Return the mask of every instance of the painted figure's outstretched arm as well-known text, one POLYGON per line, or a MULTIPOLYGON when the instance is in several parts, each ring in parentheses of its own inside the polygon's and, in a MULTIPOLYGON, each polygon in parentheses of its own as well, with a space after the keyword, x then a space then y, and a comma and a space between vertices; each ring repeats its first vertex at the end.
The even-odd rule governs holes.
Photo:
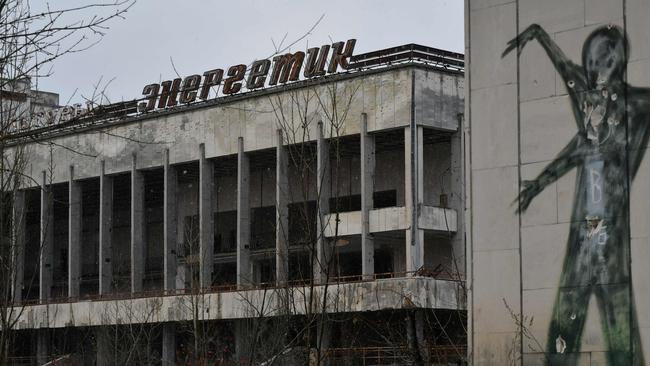
POLYGON ((537 195, 543 191, 545 187, 557 180, 577 165, 582 158, 580 151, 580 145, 581 138, 578 133, 563 149, 553 161, 547 165, 541 173, 533 180, 523 182, 524 188, 520 193, 517 199, 514 203, 518 203, 518 207, 517 212, 525 212, 531 202, 537 195))
POLYGON ((628 144, 628 150, 630 165, 630 173, 633 180, 638 171, 645 154, 647 154, 647 150, 650 140, 650 88, 629 87, 627 94, 627 113, 629 121, 628 144))
POLYGON ((515 38, 511 40, 502 55, 503 58, 509 53, 516 48, 519 55, 526 44, 532 40, 537 40, 544 49, 558 72, 561 76, 566 84, 570 84, 578 90, 586 90, 586 79, 581 67, 572 62, 557 45, 543 28, 537 24, 532 24, 522 32, 515 38))

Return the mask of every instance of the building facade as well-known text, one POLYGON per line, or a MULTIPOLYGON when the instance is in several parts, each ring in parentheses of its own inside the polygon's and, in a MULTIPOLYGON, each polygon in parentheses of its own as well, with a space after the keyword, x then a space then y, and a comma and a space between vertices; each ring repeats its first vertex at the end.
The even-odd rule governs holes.
POLYGON ((413 44, 352 57, 346 72, 155 110, 124 103, 96 110, 93 116, 13 134, 11 148, 26 155, 25 177, 14 198, 13 211, 17 265, 12 287, 16 314, 14 357, 44 363, 59 356, 85 364, 187 364, 201 360, 226 365, 254 359, 256 364, 275 359, 319 358, 335 364, 342 359, 382 359, 399 363, 411 356, 428 362, 464 360, 465 274, 463 135, 463 56, 413 44))
POLYGON ((646 20, 650 4, 642 0, 585 1, 580 0, 510 1, 466 0, 467 109, 466 118, 471 152, 468 156, 468 255, 470 362, 477 365, 645 365, 650 353, 648 272, 649 246, 648 204, 650 167, 647 160, 650 53, 647 42, 650 26, 646 20))

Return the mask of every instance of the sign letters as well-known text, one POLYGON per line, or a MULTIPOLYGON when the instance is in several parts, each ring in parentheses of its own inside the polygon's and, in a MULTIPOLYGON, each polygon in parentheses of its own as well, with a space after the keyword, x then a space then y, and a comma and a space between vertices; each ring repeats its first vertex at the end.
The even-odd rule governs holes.
POLYGON ((352 38, 346 42, 337 42, 331 45, 325 45, 308 49, 307 53, 300 51, 274 56, 272 60, 266 59, 256 61, 251 64, 250 68, 243 64, 231 66, 227 70, 221 69, 206 70, 202 75, 196 74, 181 78, 146 85, 143 89, 144 102, 138 103, 138 111, 143 112, 179 105, 191 103, 197 100, 208 100, 211 88, 222 85, 221 92, 225 95, 230 95, 240 92, 244 88, 248 90, 253 90, 299 80, 300 74, 302 69, 304 78, 312 78, 337 72, 339 66, 346 71, 349 67, 349 59, 353 53, 356 40, 352 38))

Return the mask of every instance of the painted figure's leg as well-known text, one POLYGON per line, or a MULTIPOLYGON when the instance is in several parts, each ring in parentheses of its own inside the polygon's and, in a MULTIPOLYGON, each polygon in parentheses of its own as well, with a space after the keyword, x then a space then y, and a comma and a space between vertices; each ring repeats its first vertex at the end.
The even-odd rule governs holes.
POLYGON ((560 284, 553 309, 551 323, 549 329, 547 343, 547 351, 552 365, 576 365, 579 360, 579 351, 590 298, 592 291, 590 273, 590 240, 585 237, 583 223, 575 223, 571 228, 571 232, 568 244, 567 253, 564 261, 560 284))
POLYGON ((608 365, 612 366, 625 365, 631 365, 631 323, 632 319, 630 312, 632 309, 630 305, 630 289, 628 284, 613 284, 609 285, 597 285, 594 289, 601 315, 601 323, 608 350, 607 355, 608 365))
POLYGON ((547 344, 547 351, 551 357, 551 360, 563 365, 573 365, 578 360, 570 354, 579 352, 584 325, 586 319, 589 300, 591 295, 591 286, 579 286, 577 287, 569 287, 559 288, 553 310, 553 316, 549 330, 547 344))

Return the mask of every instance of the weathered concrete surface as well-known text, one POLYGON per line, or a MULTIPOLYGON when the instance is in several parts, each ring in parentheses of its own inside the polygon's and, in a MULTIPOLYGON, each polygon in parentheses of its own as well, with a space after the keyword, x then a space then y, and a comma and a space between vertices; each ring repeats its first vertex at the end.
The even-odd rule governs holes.
MULTIPOLYGON (((461 75, 446 74, 417 67, 403 67, 381 73, 362 75, 333 83, 317 85, 312 89, 298 89, 236 100, 228 103, 176 113, 155 113, 125 124, 118 124, 86 132, 54 138, 53 157, 54 161, 74 161, 76 179, 83 179, 99 175, 99 161, 106 160, 106 175, 129 171, 133 152, 138 154, 137 170, 163 165, 163 149, 170 148, 170 164, 197 160, 197 145, 205 143, 206 159, 237 153, 237 137, 243 137, 246 142, 246 151, 250 151, 276 147, 277 118, 273 110, 281 106, 288 110, 292 98, 307 91, 319 93, 324 105, 330 105, 328 94, 335 89, 339 99, 338 109, 346 109, 347 120, 342 133, 346 135, 360 133, 359 116, 366 112, 369 132, 405 126, 410 122, 412 86, 412 75, 416 75, 415 94, 421 109, 417 123, 454 131, 462 105, 463 88, 461 75), (73 153, 77 150, 85 155, 73 153)), ((28 144, 29 162, 27 174, 33 176, 48 168, 50 145, 28 144)), ((309 117, 327 122, 326 116, 320 110, 319 103, 313 97, 307 111, 309 117)), ((52 183, 66 182, 68 174, 66 166, 59 164, 54 167, 52 183)), ((316 140, 315 125, 307 139, 316 140)))
POLYGON ((432 70, 425 70, 414 74, 414 87, 416 123, 443 130, 456 131, 458 127, 458 123, 459 113, 462 113, 464 106, 464 79, 453 75, 436 72, 432 70))
MULTIPOLYGON (((398 230, 406 230, 408 226, 406 218, 407 211, 405 207, 387 207, 389 208, 374 209, 369 211, 369 233, 375 233, 398 230)), ((422 206, 419 221, 419 227, 425 230, 429 230, 437 232, 450 232, 454 233, 458 231, 457 218, 457 213, 453 209, 428 206, 422 206)), ((337 214, 328 214, 326 220, 328 224, 325 228, 325 235, 328 237, 334 237, 337 231, 339 236, 356 235, 361 234, 361 211, 346 212, 339 213, 338 218, 339 222, 337 230, 336 224, 337 214)))
MULTIPOLYGON (((192 320, 192 302, 198 303, 204 320, 232 319, 256 317, 263 301, 268 316, 281 314, 286 308, 282 299, 292 296, 295 311, 291 314, 305 314, 309 302, 310 290, 307 286, 275 290, 254 290, 196 295, 184 295, 121 300, 85 301, 72 303, 26 306, 19 316, 16 329, 57 328, 75 326, 91 326, 136 323, 147 323, 192 320)), ((424 277, 413 277, 409 278, 383 279, 370 282, 340 284, 327 286, 328 305, 327 312, 350 312, 408 308, 464 309, 465 305, 461 285, 457 282, 440 280, 424 277)), ((322 299, 325 286, 315 286, 311 296, 322 299)))

